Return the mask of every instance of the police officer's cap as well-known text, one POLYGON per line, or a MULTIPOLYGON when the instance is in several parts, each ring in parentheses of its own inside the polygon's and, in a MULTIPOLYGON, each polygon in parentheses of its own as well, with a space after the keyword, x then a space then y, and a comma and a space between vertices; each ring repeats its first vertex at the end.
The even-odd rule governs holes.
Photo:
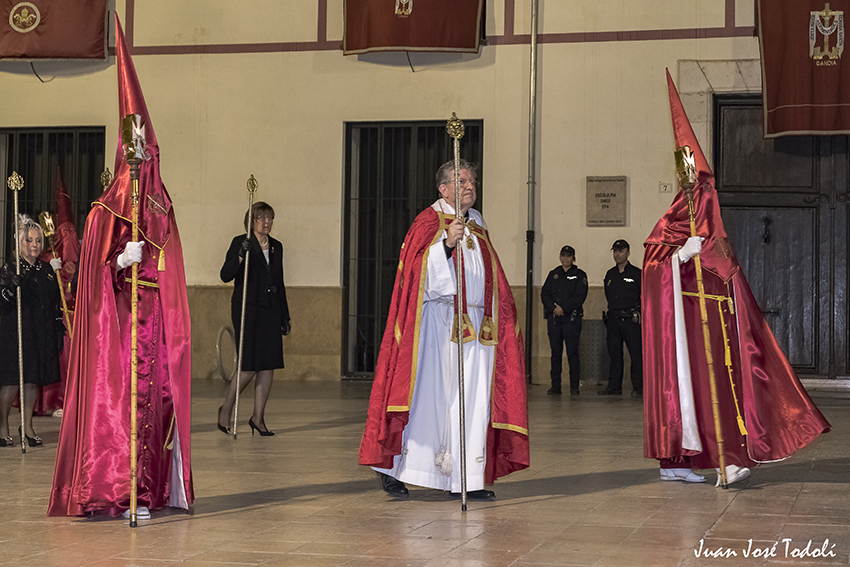
POLYGON ((613 244, 611 249, 614 250, 630 249, 629 243, 626 240, 622 239, 617 239, 613 244))
POLYGON ((560 256, 570 256, 575 257, 575 250, 572 246, 566 245, 567 246, 563 246, 560 252, 560 256))

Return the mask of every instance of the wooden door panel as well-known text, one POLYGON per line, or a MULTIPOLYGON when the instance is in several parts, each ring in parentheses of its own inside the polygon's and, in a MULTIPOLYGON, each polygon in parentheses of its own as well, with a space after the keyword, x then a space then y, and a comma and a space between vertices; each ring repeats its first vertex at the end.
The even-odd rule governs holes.
POLYGON ((817 299, 818 283, 816 262, 818 242, 816 209, 750 208, 724 208, 722 212, 724 223, 730 242, 762 312, 777 341, 793 366, 801 372, 816 372, 818 359, 818 316, 817 299))
POLYGON ((742 95, 720 95, 715 98, 715 151, 718 195, 725 226, 740 263, 769 325, 792 364, 801 374, 822 378, 850 378, 850 302, 847 291, 850 269, 847 259, 850 242, 848 207, 850 203, 850 153, 847 136, 800 136, 763 140, 761 128, 761 98, 742 95))
POLYGON ((813 158, 816 151, 815 138, 810 136, 785 137, 765 140, 763 134, 761 104, 742 106, 722 106, 719 112, 720 134, 719 162, 724 166, 718 173, 718 191, 781 192, 812 192, 815 187, 815 162, 813 158))

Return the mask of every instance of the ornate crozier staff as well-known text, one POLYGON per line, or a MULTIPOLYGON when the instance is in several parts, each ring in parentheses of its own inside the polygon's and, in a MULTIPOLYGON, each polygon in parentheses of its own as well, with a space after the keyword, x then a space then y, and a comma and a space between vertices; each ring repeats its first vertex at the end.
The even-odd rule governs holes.
MULTIPOLYGON (((460 452, 461 480, 461 497, 462 511, 467 511, 467 487, 465 437, 465 406, 463 345, 464 341, 463 282, 464 269, 463 264, 463 251, 458 240, 455 252, 456 295, 457 299, 456 320, 456 333, 458 350, 459 411, 460 452)), ((447 131, 453 140, 455 200, 455 218, 464 222, 464 217, 461 211, 460 180, 460 165, 459 142, 465 132, 464 123, 453 113, 451 118, 447 122, 447 131)))
MULTIPOLYGON (((57 254, 55 248, 55 226, 52 218, 49 212, 45 211, 39 214, 39 221, 45 236, 50 245, 53 259, 57 258, 57 254)), ((72 338, 73 329, 71 325, 70 316, 64 291, 64 286, 61 277, 61 270, 56 270, 55 273, 60 293, 63 315, 69 338, 72 338)))
MULTIPOLYGON (((21 427, 21 447, 22 453, 26 453, 27 443, 24 438, 26 433, 25 429, 24 406, 24 382, 23 359, 22 317, 21 315, 22 307, 21 288, 17 287, 16 293, 18 339, 19 388, 21 427)), ((20 243, 19 232, 21 227, 19 216, 19 191, 24 187, 24 179, 14 171, 7 181, 8 187, 13 191, 14 195, 15 241, 16 275, 20 276, 20 243)))
MULTIPOLYGON (((248 271, 250 254, 250 250, 245 253, 244 266, 243 286, 238 351, 235 398, 233 414, 233 422, 232 431, 233 439, 237 439, 237 425, 240 387, 240 377, 242 370, 246 307, 248 282, 248 271)), ((248 222, 246 237, 249 241, 253 230, 253 217, 252 213, 254 193, 257 191, 258 184, 252 173, 247 182, 247 190, 249 195, 248 222)))
MULTIPOLYGON (((137 527, 137 441, 138 437, 137 426, 137 402, 138 392, 137 385, 138 361, 138 262, 133 262, 131 269, 131 331, 130 422, 130 527, 137 527)), ((144 127, 141 116, 130 113, 122 121, 122 141, 125 151, 125 158, 130 168, 130 176, 132 183, 132 241, 137 243, 139 235, 139 188, 140 166, 146 156, 144 127)))
MULTIPOLYGON (((693 258, 694 261, 705 351, 715 432, 719 461, 721 486, 728 489, 726 473, 724 447, 719 410, 719 405, 713 359, 711 348, 704 286, 703 282, 700 255, 696 254, 693 258)), ((697 175, 694 155, 689 146, 683 146, 675 150, 676 165, 678 182, 687 197, 691 236, 697 236, 695 218, 694 190, 697 180, 697 175)))

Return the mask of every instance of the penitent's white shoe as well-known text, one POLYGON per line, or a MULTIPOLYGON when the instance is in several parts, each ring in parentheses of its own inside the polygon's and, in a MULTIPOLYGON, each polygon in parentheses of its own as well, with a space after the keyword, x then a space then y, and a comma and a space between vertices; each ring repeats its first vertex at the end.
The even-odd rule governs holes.
POLYGON ((683 468, 666 469, 662 468, 660 471, 660 476, 662 481, 681 481, 695 483, 700 483, 705 481, 705 477, 694 473, 691 469, 683 468))
MULTIPOLYGON (((751 473, 751 469, 744 467, 740 467, 736 465, 726 465, 726 474, 727 486, 745 479, 749 477, 751 473)), ((717 476, 716 487, 719 487, 721 482, 720 469, 716 467, 717 476)))
MULTIPOLYGON (((137 520, 147 520, 151 519, 151 515, 149 510, 146 506, 141 506, 137 508, 137 520)), ((123 514, 123 519, 130 519, 130 510, 126 510, 123 514)))

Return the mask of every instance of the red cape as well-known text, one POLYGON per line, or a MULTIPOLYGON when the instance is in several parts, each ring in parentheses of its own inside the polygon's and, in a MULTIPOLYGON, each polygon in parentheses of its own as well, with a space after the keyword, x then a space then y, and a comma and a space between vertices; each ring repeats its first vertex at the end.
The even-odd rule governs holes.
MULTIPOLYGON (((694 151, 698 178, 694 193, 696 234, 705 238, 700 256, 705 294, 732 298, 734 309, 725 301, 706 300, 712 355, 716 380, 724 451, 730 464, 750 467, 753 463, 785 459, 831 427, 811 400, 777 343, 765 321, 727 239, 714 186, 714 178, 691 127, 672 81, 667 73, 676 147, 687 145, 694 151), (743 436, 737 422, 737 404, 748 434, 743 436)), ((682 418, 680 410, 671 257, 691 234, 686 194, 678 192, 668 212, 657 223, 645 244, 642 288, 644 385, 645 455, 651 459, 690 456, 694 468, 716 468, 719 464, 700 311, 697 298, 685 295, 683 302, 696 414, 702 448, 702 453, 682 448, 682 418)), ((681 266, 682 292, 697 292, 695 261, 681 266)))
MULTIPOLYGON (((401 453, 402 433, 408 421, 410 404, 415 386, 418 351, 418 333, 422 312, 424 278, 427 266, 427 252, 443 231, 443 215, 429 208, 418 215, 403 242, 387 323, 380 350, 371 394, 367 421, 359 452, 361 465, 391 469, 393 457, 401 453)), ((498 478, 529 466, 529 444, 523 345, 517 322, 516 310, 511 290, 485 229, 475 235, 490 249, 498 287, 498 333, 494 364, 490 419, 487 436, 485 482, 489 484, 498 478)))

